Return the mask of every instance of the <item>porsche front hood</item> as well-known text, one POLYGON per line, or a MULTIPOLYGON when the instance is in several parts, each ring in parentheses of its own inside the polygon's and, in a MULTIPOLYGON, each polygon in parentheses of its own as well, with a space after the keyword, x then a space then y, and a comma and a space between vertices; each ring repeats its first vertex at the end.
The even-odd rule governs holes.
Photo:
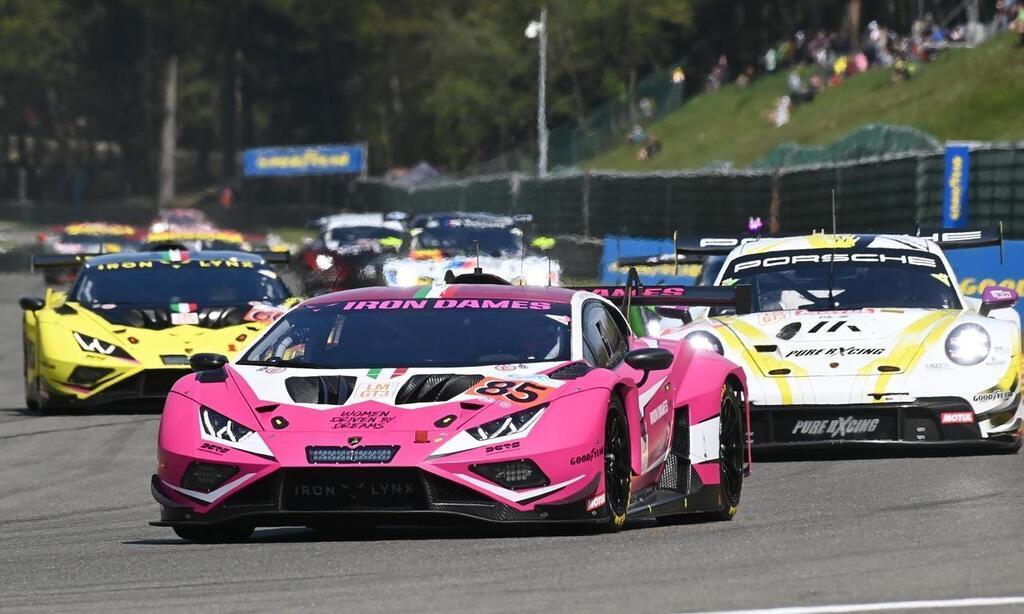
POLYGON ((856 375, 875 376, 881 373, 897 374, 909 370, 924 352, 924 348, 943 338, 957 320, 960 312, 954 310, 907 309, 865 309, 861 310, 823 312, 802 310, 760 313, 717 318, 719 325, 728 329, 733 335, 721 335, 734 351, 745 352, 749 361, 758 367, 762 375, 772 377, 802 377, 856 375))

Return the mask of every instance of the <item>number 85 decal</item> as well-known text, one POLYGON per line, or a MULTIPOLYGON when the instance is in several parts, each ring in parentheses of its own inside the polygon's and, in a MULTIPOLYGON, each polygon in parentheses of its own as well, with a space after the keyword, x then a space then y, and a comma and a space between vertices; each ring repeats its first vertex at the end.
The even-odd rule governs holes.
POLYGON ((474 390, 475 394, 487 396, 502 397, 510 401, 518 403, 531 403, 541 398, 550 388, 529 382, 516 382, 499 380, 484 381, 483 385, 474 390))

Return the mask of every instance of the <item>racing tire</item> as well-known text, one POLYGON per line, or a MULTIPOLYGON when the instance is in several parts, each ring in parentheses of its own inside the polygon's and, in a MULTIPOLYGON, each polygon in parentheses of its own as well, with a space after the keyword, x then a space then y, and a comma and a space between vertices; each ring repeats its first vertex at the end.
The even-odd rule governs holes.
POLYGON ((604 517, 599 526, 603 532, 617 532, 625 525, 628 509, 631 499, 631 464, 629 431, 623 404, 619 397, 613 394, 609 402, 605 425, 604 460, 604 483, 606 499, 604 517))
POLYGON ((744 405, 740 390, 735 385, 726 383, 723 387, 720 411, 719 432, 719 457, 720 483, 722 506, 720 510, 709 513, 709 520, 729 521, 736 515, 742 490, 745 468, 744 440, 745 436, 745 424, 744 405))
POLYGON ((23 373, 25 401, 26 406, 30 411, 39 412, 38 380, 34 377, 31 383, 28 377, 29 369, 29 345, 27 337, 23 331, 23 373), (35 387, 35 396, 33 397, 33 387, 35 387))
POLYGON ((237 524, 229 525, 197 526, 174 526, 173 530, 178 537, 184 540, 197 543, 229 543, 246 541, 252 534, 255 528, 251 525, 237 524))

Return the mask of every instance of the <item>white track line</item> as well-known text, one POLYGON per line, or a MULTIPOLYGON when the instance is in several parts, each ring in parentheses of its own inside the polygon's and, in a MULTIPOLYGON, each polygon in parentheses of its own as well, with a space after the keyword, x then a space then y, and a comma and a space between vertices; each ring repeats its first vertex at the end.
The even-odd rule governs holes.
POLYGON ((1024 596, 1011 596, 1007 597, 991 597, 911 601, 837 605, 803 606, 737 610, 706 611, 702 614, 826 614, 902 610, 987 607, 1013 605, 1024 605, 1024 596))

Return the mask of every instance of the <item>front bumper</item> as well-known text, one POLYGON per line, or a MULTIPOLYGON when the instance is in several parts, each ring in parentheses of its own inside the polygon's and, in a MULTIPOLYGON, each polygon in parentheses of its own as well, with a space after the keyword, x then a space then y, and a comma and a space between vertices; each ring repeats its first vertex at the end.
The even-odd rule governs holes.
POLYGON ((281 468, 242 488, 204 514, 197 513, 192 506, 175 501, 169 494, 169 488, 156 474, 151 477, 151 493, 161 508, 161 521, 150 523, 155 526, 188 526, 247 523, 257 526, 307 526, 348 520, 381 523, 426 522, 444 524, 464 522, 468 520, 489 523, 583 523, 600 521, 603 517, 596 511, 586 511, 586 500, 598 488, 596 479, 581 497, 569 502, 535 506, 531 511, 520 511, 466 487, 423 470, 410 467, 341 467, 281 468))
POLYGON ((1021 446, 1021 423, 1016 404, 997 415, 976 416, 969 402, 960 397, 936 397, 901 403, 770 406, 751 404, 750 410, 753 449, 795 449, 837 446, 881 446, 978 447, 1015 449, 1021 446), (951 416, 965 416, 969 413, 975 418, 968 422, 952 421, 951 416), (977 419, 989 422, 987 429, 982 429, 977 419), (1003 420, 995 429, 996 420, 1003 420))
POLYGON ((115 406, 122 404, 149 406, 156 408, 162 407, 167 395, 177 380, 192 372, 188 367, 181 368, 146 369, 123 379, 94 393, 87 389, 81 389, 79 393, 87 396, 69 395, 64 389, 68 387, 65 383, 58 387, 53 385, 45 378, 41 381, 48 395, 47 402, 50 406, 71 408, 78 407, 115 406))

